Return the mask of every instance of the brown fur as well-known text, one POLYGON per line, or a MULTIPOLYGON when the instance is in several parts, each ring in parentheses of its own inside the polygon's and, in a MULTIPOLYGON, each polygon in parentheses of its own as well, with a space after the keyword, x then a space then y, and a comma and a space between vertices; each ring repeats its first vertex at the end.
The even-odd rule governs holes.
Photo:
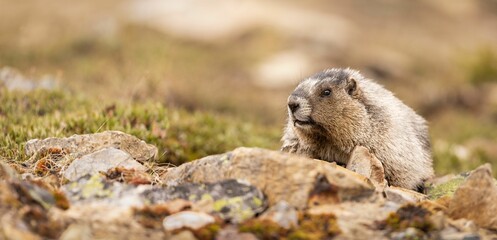
POLYGON ((349 69, 330 69, 319 73, 301 82, 289 98, 289 113, 288 122, 284 133, 282 151, 297 153, 311 157, 346 165, 354 148, 358 146, 363 146, 370 150, 383 164, 386 178, 390 185, 412 189, 416 189, 428 178, 432 177, 433 173, 431 151, 426 121, 398 99, 392 93, 373 81, 365 78, 356 71, 349 69))

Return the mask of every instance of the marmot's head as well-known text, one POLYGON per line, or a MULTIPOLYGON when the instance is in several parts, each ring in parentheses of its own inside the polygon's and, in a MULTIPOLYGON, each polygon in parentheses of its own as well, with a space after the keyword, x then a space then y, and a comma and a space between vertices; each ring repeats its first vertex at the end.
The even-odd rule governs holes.
POLYGON ((362 99, 361 82, 364 78, 356 71, 348 69, 328 69, 306 79, 302 81, 288 98, 289 125, 293 126, 296 134, 301 138, 324 138, 332 140, 338 144, 345 145, 356 143, 366 134, 364 129, 368 122, 367 111, 362 99))

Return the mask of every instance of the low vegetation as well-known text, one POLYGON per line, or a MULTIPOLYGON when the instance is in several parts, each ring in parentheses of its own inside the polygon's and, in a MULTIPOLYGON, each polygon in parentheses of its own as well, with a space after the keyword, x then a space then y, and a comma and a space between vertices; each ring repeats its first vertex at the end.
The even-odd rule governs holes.
POLYGON ((4 134, 0 140, 0 156, 8 160, 25 161, 27 157, 23 150, 23 143, 34 138, 63 137, 78 134, 93 133, 108 130, 118 130, 134 135, 159 148, 159 163, 170 163, 176 165, 205 156, 229 151, 239 146, 254 146, 274 149, 278 147, 280 129, 256 125, 237 118, 200 112, 190 112, 180 109, 169 109, 160 104, 149 103, 124 105, 120 104, 102 106, 95 102, 58 91, 49 91, 39 90, 32 92, 11 92, 4 90, 0 90, 0 129, 4 134))

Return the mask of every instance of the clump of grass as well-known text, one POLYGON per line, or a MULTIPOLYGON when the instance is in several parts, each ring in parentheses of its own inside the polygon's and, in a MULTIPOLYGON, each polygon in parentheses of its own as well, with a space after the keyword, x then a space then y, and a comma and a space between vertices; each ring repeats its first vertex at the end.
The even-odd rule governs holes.
POLYGON ((12 92, 0 89, 0 129, 4 134, 0 140, 0 157, 10 160, 23 161, 27 159, 23 149, 24 143, 32 138, 63 137, 70 136, 74 134, 83 134, 99 132, 107 130, 118 130, 134 135, 159 148, 159 163, 170 163, 176 165, 208 155, 222 153, 240 146, 253 146, 269 148, 276 148, 278 144, 279 129, 274 129, 255 125, 234 117, 218 116, 201 112, 190 112, 179 109, 167 109, 162 104, 152 103, 102 106, 95 102, 58 91, 39 90, 31 92, 12 92))

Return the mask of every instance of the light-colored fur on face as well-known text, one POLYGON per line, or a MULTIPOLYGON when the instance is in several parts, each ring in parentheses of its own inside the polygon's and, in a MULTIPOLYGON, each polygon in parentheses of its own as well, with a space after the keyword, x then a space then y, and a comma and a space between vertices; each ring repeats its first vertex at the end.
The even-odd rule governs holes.
POLYGON ((425 120, 393 95, 392 93, 373 81, 365 78, 356 71, 349 69, 328 69, 302 81, 288 99, 288 121, 283 138, 282 151, 291 152, 315 158, 346 165, 355 146, 363 146, 367 148, 381 161, 384 166, 386 178, 390 185, 411 189, 415 189, 433 175, 430 143, 425 120))

